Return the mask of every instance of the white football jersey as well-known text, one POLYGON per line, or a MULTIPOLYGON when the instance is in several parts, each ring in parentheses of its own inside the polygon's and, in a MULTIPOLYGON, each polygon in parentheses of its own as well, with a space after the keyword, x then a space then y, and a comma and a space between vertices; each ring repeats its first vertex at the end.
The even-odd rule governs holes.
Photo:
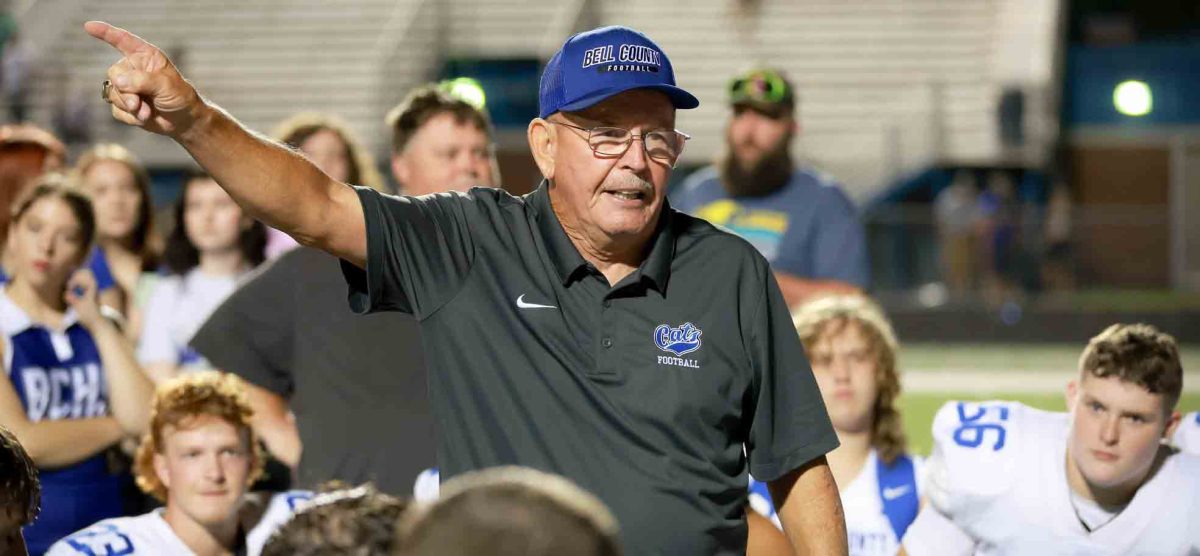
POLYGON ((1180 453, 1171 454, 1156 474, 1141 487, 1125 509, 1112 520, 1090 533, 1081 525, 1071 502, 1065 467, 1070 415, 1040 411, 1015 402, 949 402, 940 409, 933 423, 935 448, 927 464, 926 491, 927 505, 905 535, 904 546, 909 554, 968 554, 1171 555, 1200 553, 1200 468, 1200 458, 1180 453))
MULTIPOLYGON (((193 555, 192 551, 179 539, 163 517, 165 509, 159 508, 140 516, 106 519, 68 536, 54 544, 46 556, 78 556, 119 555, 141 556, 160 555, 193 555)), ((290 491, 274 495, 259 521, 248 532, 246 538, 246 556, 258 556, 270 535, 290 518, 302 503, 312 498, 312 493, 307 491, 290 491)))
POLYGON ((1200 454, 1200 411, 1187 414, 1182 419, 1173 436, 1173 444, 1185 452, 1189 452, 1195 454, 1200 454))
MULTIPOLYGON (((896 554, 900 545, 895 531, 884 510, 884 496, 890 501, 911 496, 915 503, 924 491, 924 462, 922 458, 912 456, 916 484, 887 487, 879 485, 879 463, 877 452, 872 449, 859 474, 839 493, 844 511, 848 536, 849 552, 852 556, 892 556, 896 554)), ((749 503, 752 508, 779 526, 779 521, 764 484, 751 480, 749 503)))
POLYGON ((912 456, 916 480, 915 492, 908 492, 909 486, 889 488, 880 486, 878 479, 878 460, 876 451, 872 450, 862 469, 856 478, 840 492, 840 496, 844 510, 849 544, 849 554, 857 556, 894 556, 901 545, 884 510, 884 496, 892 500, 905 496, 912 496, 919 499, 924 490, 924 463, 922 459, 912 456))

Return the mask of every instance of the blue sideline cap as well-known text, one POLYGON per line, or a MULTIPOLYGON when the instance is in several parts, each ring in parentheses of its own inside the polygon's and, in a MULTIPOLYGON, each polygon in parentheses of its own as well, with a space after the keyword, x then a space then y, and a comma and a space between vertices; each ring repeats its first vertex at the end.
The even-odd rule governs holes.
POLYGON ((539 116, 544 118, 558 111, 575 111, 584 109, 619 93, 629 90, 643 88, 658 90, 666 94, 677 109, 694 109, 700 104, 696 97, 676 85, 671 63, 660 47, 642 33, 623 26, 608 26, 577 34, 568 39, 547 64, 541 77, 539 100, 539 116))

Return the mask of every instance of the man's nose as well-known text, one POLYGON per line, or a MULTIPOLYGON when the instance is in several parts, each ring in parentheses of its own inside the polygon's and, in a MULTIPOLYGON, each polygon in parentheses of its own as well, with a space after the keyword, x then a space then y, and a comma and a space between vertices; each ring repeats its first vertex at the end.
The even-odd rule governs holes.
POLYGON ((1115 445, 1119 440, 1119 416, 1109 416, 1104 421, 1100 430, 1100 439, 1107 445, 1115 445))

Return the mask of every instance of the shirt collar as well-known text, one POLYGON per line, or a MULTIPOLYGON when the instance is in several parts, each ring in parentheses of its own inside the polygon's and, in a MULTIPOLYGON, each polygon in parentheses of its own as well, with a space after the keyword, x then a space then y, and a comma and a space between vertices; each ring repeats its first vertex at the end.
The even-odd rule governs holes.
MULTIPOLYGON (((549 256, 564 286, 568 285, 581 272, 588 267, 588 263, 580 254, 563 229, 561 224, 551 206, 548 189, 548 181, 544 179, 537 189, 527 195, 527 201, 533 209, 537 227, 545 242, 549 256)), ((674 212, 664 198, 664 203, 650 251, 634 275, 649 280, 660 293, 665 294, 675 247, 675 232, 672 225, 674 212)))
MULTIPOLYGON (((24 310, 11 300, 4 285, 0 285, 0 332, 8 336, 14 336, 36 325, 24 310)), ((68 308, 64 315, 62 323, 62 330, 66 330, 78 322, 78 316, 74 308, 68 308)))

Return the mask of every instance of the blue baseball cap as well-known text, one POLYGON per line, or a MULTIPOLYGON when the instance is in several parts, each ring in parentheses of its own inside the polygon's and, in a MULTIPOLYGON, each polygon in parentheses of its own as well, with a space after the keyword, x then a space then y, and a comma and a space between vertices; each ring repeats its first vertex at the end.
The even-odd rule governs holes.
POLYGON ((676 86, 672 65, 663 50, 644 34, 624 26, 608 26, 577 34, 569 38, 547 64, 541 77, 539 100, 539 116, 544 118, 556 112, 582 110, 621 92, 634 89, 653 89, 665 93, 677 109, 695 109, 700 103, 695 96, 676 86))

